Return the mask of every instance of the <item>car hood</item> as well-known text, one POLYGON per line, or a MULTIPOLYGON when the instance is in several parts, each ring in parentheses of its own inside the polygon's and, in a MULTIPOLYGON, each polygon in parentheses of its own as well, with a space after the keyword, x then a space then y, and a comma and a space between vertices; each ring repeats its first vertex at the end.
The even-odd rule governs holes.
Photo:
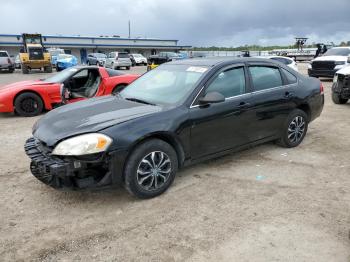
POLYGON ((336 72, 338 74, 346 75, 350 75, 350 66, 347 66, 341 69, 336 72))
POLYGON ((45 143, 49 146, 53 146, 62 139, 81 134, 86 133, 96 132, 114 125, 147 115, 161 111, 161 107, 157 106, 143 104, 125 100, 114 96, 103 96, 105 97, 95 98, 63 106, 49 112, 36 123, 33 128, 33 135, 37 138, 45 143))
POLYGON ((16 82, 14 83, 2 86, 0 86, 0 92, 8 91, 9 90, 13 90, 15 88, 19 88, 17 87, 24 88, 29 86, 40 85, 45 85, 50 84, 44 81, 38 80, 28 80, 26 81, 16 82))
POLYGON ((321 56, 319 57, 318 57, 311 61, 347 61, 348 57, 346 56, 321 56))

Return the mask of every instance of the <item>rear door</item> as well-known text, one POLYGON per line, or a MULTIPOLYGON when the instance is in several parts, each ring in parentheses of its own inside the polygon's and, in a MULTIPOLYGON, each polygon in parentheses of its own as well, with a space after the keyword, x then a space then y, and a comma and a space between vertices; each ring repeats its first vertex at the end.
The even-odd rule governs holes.
POLYGON ((252 136, 252 141, 256 141, 267 138, 278 136, 280 133, 285 120, 289 113, 296 107, 295 94, 298 88, 297 79, 294 75, 286 70, 274 65, 269 64, 249 63, 249 74, 252 85, 252 94, 253 108, 256 117, 256 121, 252 122, 250 128, 252 136), (291 80, 286 79, 284 71, 289 72, 291 80))

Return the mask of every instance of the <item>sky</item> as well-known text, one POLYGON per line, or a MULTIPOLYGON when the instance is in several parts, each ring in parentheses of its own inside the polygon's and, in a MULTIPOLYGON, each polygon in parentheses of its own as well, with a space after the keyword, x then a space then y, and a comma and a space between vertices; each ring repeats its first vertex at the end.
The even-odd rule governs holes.
POLYGON ((39 33, 53 35, 82 35, 86 36, 113 35, 128 36, 128 21, 131 20, 131 37, 141 37, 171 39, 178 39, 180 45, 205 46, 235 46, 256 44, 265 46, 270 45, 289 45, 294 43, 294 37, 309 37, 308 43, 317 42, 329 43, 333 42, 337 44, 343 41, 350 41, 350 0, 334 0, 330 1, 316 0, 189 0, 47 0, 0 0, 1 13, 0 34, 39 33))

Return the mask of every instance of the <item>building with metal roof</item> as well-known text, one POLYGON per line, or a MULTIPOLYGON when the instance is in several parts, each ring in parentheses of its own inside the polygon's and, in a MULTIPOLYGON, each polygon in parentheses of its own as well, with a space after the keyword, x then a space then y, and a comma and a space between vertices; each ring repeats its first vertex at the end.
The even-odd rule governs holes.
MULTIPOLYGON (((140 53, 147 57, 152 54, 155 54, 161 51, 174 51, 187 50, 191 48, 191 46, 186 46, 178 45, 178 40, 168 39, 144 38, 125 38, 113 36, 114 37, 104 36, 75 36, 53 35, 42 35, 43 43, 46 48, 59 48, 64 49, 66 53, 74 54, 83 64, 86 59, 88 53, 96 52, 107 53, 114 51, 126 51, 132 53, 140 53)), ((22 47, 22 39, 21 35, 15 34, 0 34, 0 49, 8 51, 10 55, 17 55, 22 47)))

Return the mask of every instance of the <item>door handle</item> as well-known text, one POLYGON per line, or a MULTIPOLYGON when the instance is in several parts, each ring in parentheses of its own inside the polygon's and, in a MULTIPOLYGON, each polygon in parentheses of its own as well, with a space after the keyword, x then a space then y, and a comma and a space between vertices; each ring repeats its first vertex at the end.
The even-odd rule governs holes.
POLYGON ((286 99, 288 99, 294 97, 294 94, 291 92, 287 92, 289 91, 285 92, 284 97, 286 99))
POLYGON ((244 109, 250 107, 250 103, 244 102, 240 102, 239 107, 240 109, 244 109))

